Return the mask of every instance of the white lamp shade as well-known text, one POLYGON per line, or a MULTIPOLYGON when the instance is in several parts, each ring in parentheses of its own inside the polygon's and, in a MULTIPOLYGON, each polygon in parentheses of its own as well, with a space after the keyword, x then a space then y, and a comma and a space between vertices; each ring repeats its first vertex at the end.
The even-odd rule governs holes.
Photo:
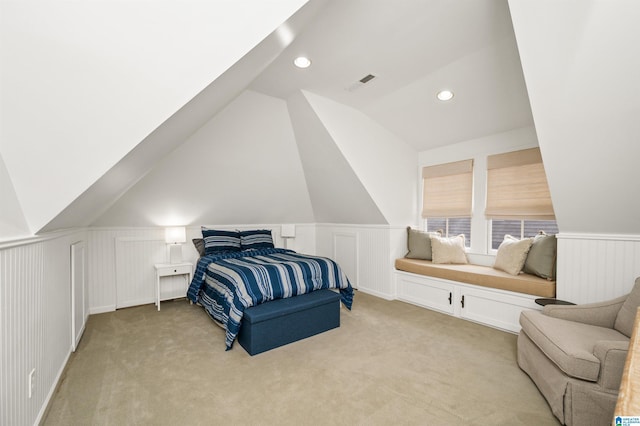
POLYGON ((281 226, 281 237, 284 238, 295 238, 296 234, 295 224, 286 224, 281 226))
POLYGON ((165 229, 165 239, 166 243, 182 243, 186 242, 186 231, 185 227, 170 227, 165 229))

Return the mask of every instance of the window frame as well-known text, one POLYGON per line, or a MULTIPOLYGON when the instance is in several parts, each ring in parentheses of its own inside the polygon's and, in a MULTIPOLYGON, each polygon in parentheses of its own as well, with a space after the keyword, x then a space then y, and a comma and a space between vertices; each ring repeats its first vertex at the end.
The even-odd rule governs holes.
POLYGON ((553 222, 555 225, 556 230, 557 228, 557 221, 555 220, 525 219, 487 219, 487 253, 493 255, 497 254, 498 249, 492 247, 493 239, 493 224, 494 220, 505 220, 520 221, 520 235, 511 235, 519 239, 525 238, 524 234, 525 232, 525 222, 527 221, 540 222, 538 221, 553 222))
MULTIPOLYGON (((469 252, 471 248, 472 235, 471 234, 472 222, 473 216, 467 217, 446 217, 430 218, 433 219, 445 220, 445 228, 443 231, 443 237, 449 238, 456 235, 449 235, 449 221, 452 219, 469 219, 469 235, 465 235, 465 251, 469 252)), ((428 222, 429 218, 423 218, 423 222, 422 227, 424 231, 431 232, 435 232, 438 230, 428 230, 428 222)))

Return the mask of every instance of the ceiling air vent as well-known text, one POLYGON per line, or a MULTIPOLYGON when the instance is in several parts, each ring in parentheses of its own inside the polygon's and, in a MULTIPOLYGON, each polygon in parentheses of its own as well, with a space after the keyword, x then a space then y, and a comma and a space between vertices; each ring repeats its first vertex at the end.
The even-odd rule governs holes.
POLYGON ((371 74, 367 75, 356 82, 347 87, 346 88, 347 91, 352 92, 358 89, 375 78, 375 76, 371 74))
POLYGON ((368 82, 374 78, 376 76, 369 74, 358 81, 364 84, 368 82))

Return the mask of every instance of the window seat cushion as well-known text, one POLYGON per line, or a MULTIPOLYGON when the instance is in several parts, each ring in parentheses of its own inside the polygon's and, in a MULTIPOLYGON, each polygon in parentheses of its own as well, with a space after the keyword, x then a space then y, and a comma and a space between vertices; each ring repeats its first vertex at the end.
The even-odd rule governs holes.
POLYGON ((533 295, 548 298, 554 298, 556 293, 556 282, 525 273, 515 276, 488 266, 468 264, 435 264, 427 260, 401 258, 395 260, 395 266, 397 270, 470 284, 533 295))

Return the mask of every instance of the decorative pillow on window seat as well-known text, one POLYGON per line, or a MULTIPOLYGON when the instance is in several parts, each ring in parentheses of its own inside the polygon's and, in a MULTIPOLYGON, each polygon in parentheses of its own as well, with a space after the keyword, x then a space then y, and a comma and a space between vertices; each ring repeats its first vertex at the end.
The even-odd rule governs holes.
POLYGON ((440 233, 434 232, 427 232, 407 227, 407 245, 408 251, 404 258, 427 260, 432 260, 432 246, 430 236, 440 236, 440 233))
POLYGON ((557 248, 557 241, 555 235, 548 235, 541 231, 533 239, 533 243, 529 252, 523 268, 523 272, 555 281, 557 248))
POLYGON ((525 238, 521 240, 506 234, 503 241, 499 246, 495 262, 493 268, 504 271, 512 275, 518 275, 522 270, 526 260, 529 251, 533 242, 533 238, 525 238))
POLYGON ((432 235, 430 237, 432 252, 432 262, 442 264, 467 264, 468 262, 465 251, 465 237, 463 233, 457 236, 448 238, 432 235))

